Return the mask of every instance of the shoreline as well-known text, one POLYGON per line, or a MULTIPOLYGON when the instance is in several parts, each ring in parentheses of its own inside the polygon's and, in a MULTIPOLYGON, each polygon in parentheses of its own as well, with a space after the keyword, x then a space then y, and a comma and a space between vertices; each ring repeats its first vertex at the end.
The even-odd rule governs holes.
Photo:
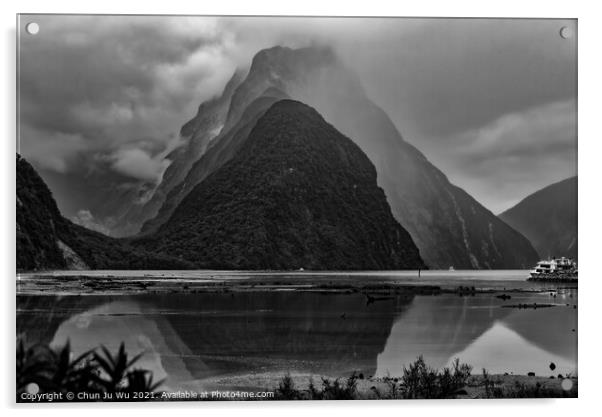
POLYGON ((262 292, 285 291, 331 293, 362 293, 376 296, 404 294, 426 295, 455 294, 466 296, 481 294, 503 293, 502 297, 511 298, 511 293, 532 293, 552 291, 578 289, 577 283, 570 284, 549 282, 532 285, 529 281, 507 280, 488 281, 467 279, 462 281, 450 279, 449 284, 443 279, 435 280, 385 276, 359 275, 337 275, 307 274, 295 276, 295 274, 234 276, 212 274, 204 277, 170 276, 117 276, 109 274, 103 276, 41 274, 18 277, 16 281, 16 295, 120 295, 176 293, 181 294, 243 292, 262 292))

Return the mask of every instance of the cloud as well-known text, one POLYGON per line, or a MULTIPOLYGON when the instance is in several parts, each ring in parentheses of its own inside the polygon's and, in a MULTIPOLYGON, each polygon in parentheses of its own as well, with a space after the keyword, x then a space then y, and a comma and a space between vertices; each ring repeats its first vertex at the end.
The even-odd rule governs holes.
MULTIPOLYGON (((25 36, 21 37, 20 60, 20 116, 23 128, 20 139, 22 143, 40 143, 30 135, 34 133, 44 136, 71 135, 81 138, 78 146, 73 148, 72 153, 110 153, 129 145, 140 143, 152 144, 151 154, 160 152, 180 126, 193 116, 199 102, 219 92, 231 74, 222 70, 228 65, 224 60, 214 18, 198 19, 161 17, 36 16, 35 19, 43 29, 37 37, 25 36)), ((49 146, 45 150, 50 160, 62 161, 46 165, 50 168, 53 164, 58 170, 76 169, 77 158, 65 159, 62 145, 55 150, 49 146)), ((148 170, 138 176, 147 178, 148 170)), ((26 151, 33 150, 33 146, 25 146, 26 151)))
POLYGON ((531 158, 543 154, 547 154, 550 150, 566 152, 575 150, 577 121, 576 100, 567 100, 545 104, 516 113, 505 114, 484 127, 470 130, 458 137, 465 143, 455 151, 468 157, 492 159, 511 156, 523 158, 531 158))
POLYGON ((439 166, 449 174, 451 180, 461 185, 479 200, 487 202, 488 208, 497 213, 509 208, 527 195, 554 182, 577 174, 577 117, 575 100, 564 100, 530 108, 523 111, 506 114, 483 126, 462 132, 449 139, 448 158, 437 161, 439 166))
POLYGON ((388 39, 359 40, 355 45, 351 44, 340 47, 349 61, 353 63, 368 91, 387 111, 410 140, 423 141, 427 138, 454 134, 492 121, 501 115, 559 100, 576 97, 577 55, 577 39, 565 40, 558 35, 561 26, 575 27, 576 22, 571 20, 517 19, 433 19, 412 31, 387 33, 388 39))
POLYGON ((89 210, 79 210, 76 215, 71 217, 71 221, 74 223, 92 230, 102 233, 106 235, 110 235, 110 230, 99 221, 95 218, 89 210))
MULTIPOLYGON (((136 147, 121 148, 107 156, 98 156, 99 159, 108 161, 114 171, 127 177, 144 181, 157 186, 161 181, 163 174, 172 161, 166 157, 174 150, 185 143, 185 139, 177 135, 173 135, 162 151, 153 155, 148 149, 149 143, 138 143, 136 147)), ((124 183, 124 187, 132 187, 131 183, 124 183)))
POLYGON ((315 44, 329 44, 359 76, 369 96, 389 114, 406 139, 415 145, 458 184, 470 191, 490 209, 503 206, 522 193, 561 173, 574 172, 574 157, 561 138, 572 126, 566 115, 576 110, 547 108, 576 98, 576 38, 565 40, 558 35, 560 26, 576 27, 575 20, 513 19, 464 19, 204 17, 164 16, 74 16, 46 15, 21 18, 22 25, 33 19, 41 25, 40 35, 20 37, 19 107, 22 153, 42 167, 85 181, 86 173, 111 170, 125 181, 157 182, 170 161, 164 160, 182 125, 196 113, 199 103, 219 93, 237 66, 246 66, 258 50, 276 45, 299 47, 315 44), (500 176, 517 189, 496 193, 488 192, 501 186, 500 176), (530 137, 531 145, 522 139, 530 137))
POLYGON ((112 166, 116 171, 124 175, 146 181, 157 182, 160 177, 169 164, 169 161, 151 157, 148 153, 141 149, 131 148, 133 149, 123 149, 118 151, 112 155, 113 161, 112 166))
POLYGON ((27 158, 42 168, 53 170, 60 173, 67 173, 71 162, 79 152, 87 149, 86 142, 82 135, 76 133, 48 132, 26 126, 21 127, 18 153, 28 156, 27 158))

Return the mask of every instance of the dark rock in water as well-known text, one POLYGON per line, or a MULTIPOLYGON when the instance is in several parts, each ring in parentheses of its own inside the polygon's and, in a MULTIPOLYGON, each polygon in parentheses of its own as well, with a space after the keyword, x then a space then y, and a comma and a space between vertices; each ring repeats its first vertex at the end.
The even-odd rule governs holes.
POLYGON ((501 306, 504 308, 531 309, 544 308, 549 308, 557 306, 555 304, 539 303, 524 304, 520 303, 521 304, 505 305, 501 306))
POLYGON ((503 213, 499 217, 528 238, 542 258, 565 256, 576 260, 578 256, 577 233, 577 190, 578 184, 577 177, 572 177, 546 187, 530 195, 513 207, 503 213))
POLYGON ((204 268, 267 269, 357 270, 416 269, 424 267, 418 251, 407 231, 394 218, 383 191, 378 187, 375 168, 360 148, 330 125, 312 108, 298 101, 282 100, 271 106, 251 130, 247 139, 233 158, 195 187, 156 234, 136 240, 136 244, 160 253, 170 253, 204 268))
POLYGON ((62 216, 50 191, 42 179, 28 162, 17 153, 17 169, 16 182, 17 194, 16 221, 17 237, 16 242, 17 270, 78 269, 187 269, 191 264, 158 254, 151 254, 131 248, 125 241, 114 239, 74 224, 62 216))
POLYGON ((375 297, 368 294, 364 294, 366 295, 366 305, 368 305, 372 304, 377 301, 381 301, 390 300, 394 298, 390 296, 382 297, 375 297))

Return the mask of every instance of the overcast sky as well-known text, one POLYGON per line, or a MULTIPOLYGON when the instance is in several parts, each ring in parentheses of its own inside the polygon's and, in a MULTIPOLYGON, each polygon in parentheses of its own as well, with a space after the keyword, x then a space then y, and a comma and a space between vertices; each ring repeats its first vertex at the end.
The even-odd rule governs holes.
MULTIPOLYGON (((576 25, 575 21, 533 20, 264 18, 27 16, 21 19, 21 27, 33 20, 40 24, 40 32, 33 37, 21 30, 20 53, 20 151, 54 183, 76 190, 92 172, 125 186, 159 181, 168 162, 164 157, 180 143, 177 133, 182 125, 193 116, 200 102, 220 92, 236 67, 246 67, 257 50, 276 45, 299 47, 314 44, 329 44, 360 77, 370 97, 389 114, 406 140, 415 145, 455 183, 497 214, 539 188, 576 174, 576 25), (574 37, 565 40, 559 35, 562 26, 571 28, 574 37)), ((58 200, 72 199, 72 209, 88 209, 85 198, 58 192, 58 200)))

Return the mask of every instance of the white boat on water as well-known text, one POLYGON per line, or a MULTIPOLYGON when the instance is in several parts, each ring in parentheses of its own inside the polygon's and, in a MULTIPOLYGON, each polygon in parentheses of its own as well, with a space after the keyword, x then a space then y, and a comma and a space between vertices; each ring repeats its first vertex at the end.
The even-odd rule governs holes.
POLYGON ((567 279, 576 280, 578 274, 576 261, 565 257, 557 258, 553 258, 551 259, 539 261, 535 267, 529 271, 531 279, 567 279))

